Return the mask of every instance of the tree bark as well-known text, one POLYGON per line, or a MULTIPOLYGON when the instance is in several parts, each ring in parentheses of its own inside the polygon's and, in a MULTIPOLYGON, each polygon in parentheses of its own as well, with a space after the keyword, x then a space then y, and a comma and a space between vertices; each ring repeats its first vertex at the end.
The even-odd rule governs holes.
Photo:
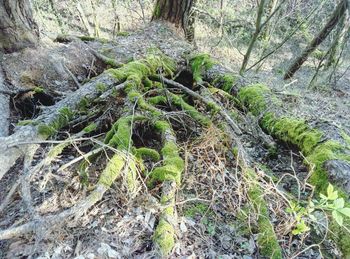
POLYGON ((194 6, 195 0, 157 0, 155 6, 153 13, 152 20, 164 20, 174 24, 177 28, 181 28, 183 31, 187 40, 193 41, 194 37, 194 19, 190 12, 193 6, 194 6))
POLYGON ((0 50, 7 52, 14 52, 23 49, 23 48, 35 46, 39 40, 39 32, 38 27, 33 18, 32 7, 29 0, 0 0, 0 50))
POLYGON ((341 0, 341 1, 337 6, 331 17, 323 28, 319 33, 311 42, 302 53, 293 63, 289 68, 285 74, 284 77, 285 80, 291 78, 300 68, 307 59, 310 54, 326 39, 329 34, 335 27, 341 19, 344 14, 348 4, 346 0, 341 0))
POLYGON ((261 23, 262 23, 263 12, 264 10, 265 0, 261 0, 258 7, 257 19, 256 20, 255 31, 250 41, 246 54, 244 55, 244 59, 242 65, 240 69, 240 73, 241 75, 245 72, 250 56, 256 41, 262 29, 261 23))

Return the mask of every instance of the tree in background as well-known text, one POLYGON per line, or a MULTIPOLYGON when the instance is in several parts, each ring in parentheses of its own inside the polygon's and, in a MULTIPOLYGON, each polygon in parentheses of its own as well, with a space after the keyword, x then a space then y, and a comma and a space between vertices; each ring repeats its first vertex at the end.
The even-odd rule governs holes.
POLYGON ((169 22, 173 24, 184 32, 186 39, 192 42, 194 39, 194 19, 191 14, 191 10, 194 5, 195 0, 157 0, 155 6, 152 18, 152 20, 163 20, 169 22))
POLYGON ((243 74, 246 70, 248 63, 254 47, 257 41, 259 36, 263 33, 263 37, 267 37, 267 36, 269 32, 269 22, 271 19, 277 12, 281 7, 284 4, 285 0, 281 1, 277 7, 277 3, 279 1, 274 0, 268 1, 264 0, 260 0, 257 7, 257 17, 255 23, 255 30, 250 40, 247 51, 244 55, 244 57, 240 70, 240 74, 243 74), (268 2, 268 10, 266 19, 263 21, 264 14, 265 10, 265 6, 268 2))
POLYGON ((292 77, 299 69, 307 59, 310 54, 325 40, 330 33, 342 19, 343 15, 344 15, 348 5, 347 0, 341 0, 334 11, 330 18, 326 24, 322 29, 313 39, 300 55, 292 64, 287 71, 284 76, 284 79, 288 79, 292 77))

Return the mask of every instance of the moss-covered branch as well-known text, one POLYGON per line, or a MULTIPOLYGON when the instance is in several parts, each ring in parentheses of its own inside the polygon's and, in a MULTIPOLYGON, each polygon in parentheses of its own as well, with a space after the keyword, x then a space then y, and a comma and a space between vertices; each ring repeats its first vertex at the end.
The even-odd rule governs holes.
POLYGON ((162 189, 161 204, 164 208, 160 215, 159 222, 154 234, 154 241, 162 256, 168 256, 172 251, 174 247, 176 239, 175 231, 177 222, 175 208, 175 197, 176 191, 181 182, 181 176, 184 169, 184 160, 179 156, 179 152, 175 137, 171 127, 166 121, 156 121, 154 127, 162 134, 164 141, 164 145, 161 151, 163 159, 163 165, 154 169, 151 173, 151 180, 162 182, 162 189))
MULTIPOLYGON (((240 90, 238 94, 238 98, 244 106, 256 116, 260 117, 260 124, 265 130, 278 139, 295 145, 303 152, 306 157, 305 162, 309 167, 311 171, 309 182, 315 186, 316 193, 325 193, 330 181, 334 182, 341 196, 348 200, 350 190, 344 190, 342 184, 343 179, 331 179, 329 172, 325 166, 328 163, 334 161, 344 161, 344 163, 350 163, 350 147, 344 134, 336 134, 337 138, 334 140, 334 134, 330 134, 321 128, 313 127, 301 118, 291 118, 280 113, 281 105, 276 97, 269 88, 263 85, 258 84, 245 87, 240 90)), ((342 228, 340 228, 335 224, 331 223, 331 228, 332 232, 331 236, 335 241, 345 256, 350 256, 350 234, 342 228)), ((338 174, 342 175, 340 167, 338 174)))
POLYGON ((257 181, 255 172, 251 169, 247 169, 245 173, 246 182, 248 183, 248 197, 253 210, 258 217, 257 220, 258 240, 257 240, 259 247, 261 255, 268 257, 266 258, 281 259, 282 257, 282 252, 280 247, 272 224, 270 220, 269 212, 266 201, 263 196, 263 191, 257 181))

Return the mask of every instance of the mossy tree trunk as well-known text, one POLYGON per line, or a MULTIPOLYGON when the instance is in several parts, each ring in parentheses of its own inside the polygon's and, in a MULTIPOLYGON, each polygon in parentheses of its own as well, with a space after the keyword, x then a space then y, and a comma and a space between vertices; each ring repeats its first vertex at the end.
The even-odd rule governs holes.
POLYGON ((30 1, 24 0, 0 0, 0 51, 2 50, 6 52, 14 52, 24 48, 34 46, 38 43, 39 39, 39 31, 36 23, 33 18, 32 7, 30 1))
POLYGON ((194 19, 191 14, 191 10, 195 3, 195 0, 157 0, 155 6, 153 13, 152 20, 163 20, 169 22, 173 24, 177 27, 182 29, 185 35, 186 39, 190 42, 194 40, 194 19))

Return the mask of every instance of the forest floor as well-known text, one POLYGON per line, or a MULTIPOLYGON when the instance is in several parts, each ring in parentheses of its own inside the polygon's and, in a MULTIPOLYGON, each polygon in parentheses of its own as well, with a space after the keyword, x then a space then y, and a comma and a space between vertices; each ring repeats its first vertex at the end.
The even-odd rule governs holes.
MULTIPOLYGON (((176 193, 177 218, 176 241, 173 256, 181 258, 261 258, 258 241, 259 233, 256 228, 260 212, 244 214, 244 208, 248 202, 247 183, 239 168, 237 159, 230 149, 230 138, 217 127, 221 119, 216 115, 211 118, 215 124, 207 128, 201 126, 180 110, 176 110, 171 119, 185 167, 181 184, 176 193)), ((38 229, 35 234, 0 242, 0 258, 151 258, 157 256, 154 244, 154 232, 158 222, 160 211, 158 199, 160 186, 152 188, 142 185, 135 198, 129 199, 123 179, 119 179, 90 211, 78 219, 69 221, 60 226, 49 229, 38 229)), ((46 86, 50 95, 55 92, 58 101, 76 90, 76 84, 68 71, 72 71, 80 84, 102 72, 105 66, 96 62, 86 46, 123 62, 132 57, 136 59, 146 54, 145 46, 159 48, 164 53, 178 60, 188 46, 178 42, 164 30, 160 35, 147 30, 118 37, 116 44, 108 42, 96 42, 60 44, 56 42, 49 51, 47 45, 42 47, 48 51, 26 51, 20 59, 15 55, 7 57, 7 78, 17 85, 39 83, 46 86), (69 62, 62 65, 56 63, 64 54, 69 62), (50 65, 38 66, 47 63, 51 59, 50 65)), ((324 251, 313 245, 319 241, 312 232, 301 236, 293 236, 289 231, 293 220, 286 210, 286 206, 279 189, 308 200, 311 189, 306 183, 309 172, 302 153, 293 146, 277 141, 277 151, 273 154, 263 144, 260 138, 251 132, 245 132, 242 138, 243 146, 254 160, 254 167, 268 207, 269 215, 285 258, 320 258, 324 251)), ((305 118, 310 124, 322 121, 331 122, 350 135, 350 76, 346 73, 337 89, 311 89, 307 88, 310 71, 306 67, 290 82, 284 82, 278 73, 269 71, 251 72, 238 79, 238 86, 260 83, 267 84, 282 101, 283 113, 295 117, 305 118)), ((80 140, 71 140, 72 144, 55 160, 40 173, 33 175, 31 182, 32 202, 37 214, 45 215, 53 214, 70 207, 87 195, 90 187, 83 184, 77 163, 61 171, 62 166, 92 149, 92 144, 81 145, 80 140)), ((0 214, 0 229, 17 226, 32 219, 20 194, 16 194, 4 212, 0 214)), ((94 135, 89 135, 88 139, 98 139, 122 113, 125 95, 118 95, 107 99, 103 105, 105 109, 102 114, 103 128, 94 135)), ((151 146, 159 150, 160 137, 146 124, 137 125, 132 137, 135 147, 151 146)), ((21 167, 19 163, 0 181, 0 202, 21 177, 21 167)), ((102 156, 89 169, 88 182, 95 183, 107 160, 102 156)), ((64 140, 68 135, 78 132, 87 121, 78 121, 61 130, 55 140, 64 140)), ((12 126, 22 119, 32 119, 33 114, 23 114, 23 109, 12 107, 12 126)), ((42 143, 34 161, 34 166, 47 152, 53 143, 42 143)), ((323 249, 336 257, 341 256, 331 240, 325 240, 323 249)), ((228 109, 237 110, 232 103, 226 102, 218 92, 215 96, 228 109)), ((211 117, 203 104, 194 102, 196 109, 211 117)), ((145 160, 146 168, 151 171, 156 163, 145 160)), ((252 118, 246 124, 257 124, 256 119, 252 118)), ((237 72, 237 67, 231 64, 231 69, 237 72)), ((39 108, 45 109, 40 102, 36 104, 39 108)), ((170 107, 160 107, 166 111, 170 107)))

